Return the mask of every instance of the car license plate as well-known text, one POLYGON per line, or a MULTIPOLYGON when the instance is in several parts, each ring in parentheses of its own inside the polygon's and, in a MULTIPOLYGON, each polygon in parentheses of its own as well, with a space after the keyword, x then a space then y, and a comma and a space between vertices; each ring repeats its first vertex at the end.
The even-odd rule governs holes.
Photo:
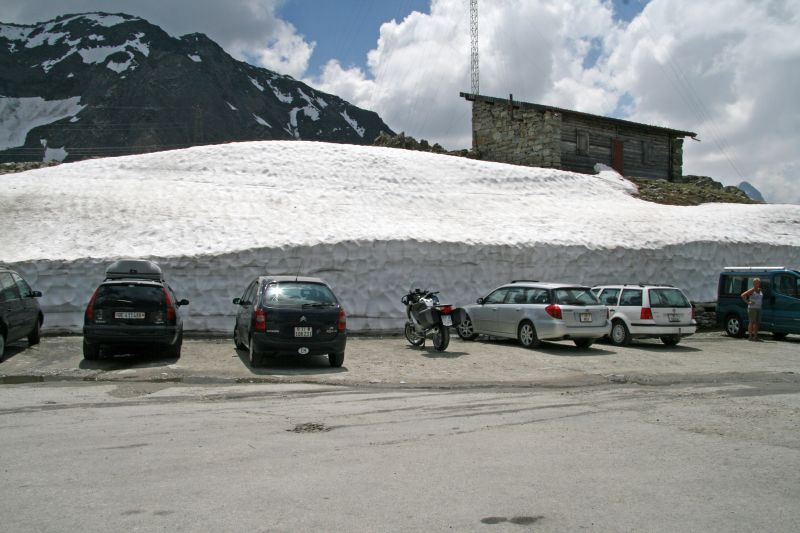
POLYGON ((114 312, 114 319, 145 319, 145 313, 143 312, 114 312))
POLYGON ((298 337, 312 337, 312 327, 295 327, 294 329, 295 335, 293 336, 298 337))
POLYGON ((452 320, 452 316, 450 315, 441 315, 441 320, 443 325, 446 326, 451 326, 453 325, 452 320))
POLYGON ((680 315, 678 314, 672 313, 667 315, 670 322, 679 322, 680 320, 680 315))
POLYGON ((580 313, 580 322, 584 323, 591 322, 592 322, 592 314, 590 313, 580 313))

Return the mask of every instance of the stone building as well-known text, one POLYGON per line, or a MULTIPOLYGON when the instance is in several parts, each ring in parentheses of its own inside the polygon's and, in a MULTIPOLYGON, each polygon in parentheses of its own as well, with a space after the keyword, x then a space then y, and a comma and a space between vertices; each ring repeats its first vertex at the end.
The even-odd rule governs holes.
POLYGON ((682 177, 683 141, 685 137, 696 138, 696 133, 643 124, 531 103, 513 101, 512 95, 507 99, 462 93, 461 96, 472 103, 472 147, 481 159, 515 164, 559 169, 593 174, 595 163, 601 163, 610 166, 625 176, 680 181, 682 177))

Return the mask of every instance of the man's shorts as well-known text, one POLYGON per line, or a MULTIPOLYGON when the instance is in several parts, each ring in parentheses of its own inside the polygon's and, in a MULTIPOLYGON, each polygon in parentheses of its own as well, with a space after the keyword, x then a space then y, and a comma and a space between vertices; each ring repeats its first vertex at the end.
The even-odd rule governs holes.
POLYGON ((748 308, 748 317, 750 322, 753 323, 758 324, 760 323, 761 315, 761 309, 752 308, 748 308))

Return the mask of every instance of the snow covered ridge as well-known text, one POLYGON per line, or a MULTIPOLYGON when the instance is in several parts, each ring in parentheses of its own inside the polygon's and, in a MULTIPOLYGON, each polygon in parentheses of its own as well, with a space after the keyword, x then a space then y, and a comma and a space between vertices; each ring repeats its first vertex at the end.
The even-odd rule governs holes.
POLYGON ((800 267, 800 206, 721 204, 683 207, 653 204, 631 197, 636 187, 609 169, 594 176, 386 148, 294 141, 233 143, 134 156, 90 160, 0 177, 0 224, 4 229, 0 250, 0 261, 19 269, 42 292, 47 326, 79 330, 85 305, 109 262, 126 256, 158 260, 179 296, 193 302, 186 308, 188 329, 229 331, 234 309, 230 302, 257 273, 299 273, 321 276, 333 285, 348 311, 350 329, 387 329, 402 325, 403 309, 399 299, 414 281, 439 289, 451 303, 466 304, 507 280, 523 278, 592 284, 645 281, 683 286, 694 301, 714 301, 718 271, 732 264, 781 264, 800 267))
POLYGON ((90 13, 79 15, 61 17, 53 21, 35 25, 0 24, 0 37, 11 41, 9 51, 13 53, 24 47, 29 49, 44 46, 66 45, 70 48, 59 57, 47 60, 39 65, 45 72, 49 72, 56 64, 77 53, 86 64, 102 63, 113 54, 124 51, 128 56, 128 60, 122 63, 110 61, 106 67, 120 74, 131 67, 135 52, 149 56, 149 45, 140 40, 146 36, 140 32, 124 42, 114 45, 103 45, 104 37, 100 35, 89 35, 85 37, 74 37, 68 27, 77 21, 100 29, 140 20, 134 17, 99 13, 90 13))

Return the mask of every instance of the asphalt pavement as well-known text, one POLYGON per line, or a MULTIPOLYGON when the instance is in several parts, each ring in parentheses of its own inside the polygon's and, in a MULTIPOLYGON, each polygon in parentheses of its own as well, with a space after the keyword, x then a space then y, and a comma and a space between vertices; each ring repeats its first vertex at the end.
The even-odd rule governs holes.
POLYGON ((760 343, 730 338, 720 331, 710 331, 686 338, 677 346, 669 347, 656 340, 640 340, 626 348, 598 342, 588 349, 579 349, 571 342, 549 342, 536 349, 525 349, 515 341, 482 338, 471 342, 453 336, 447 351, 437 352, 428 344, 422 349, 410 346, 402 336, 375 337, 353 336, 349 338, 343 368, 330 368, 326 356, 311 357, 305 356, 268 358, 264 367, 250 369, 246 352, 235 349, 232 340, 225 338, 189 338, 185 340, 181 359, 169 358, 158 353, 122 354, 98 361, 83 361, 80 336, 44 337, 39 345, 28 347, 24 341, 10 345, 0 366, 0 383, 79 380, 96 381, 159 381, 185 383, 243 383, 276 382, 407 387, 528 386, 570 387, 611 383, 676 384, 758 381, 770 380, 800 382, 800 336, 792 335, 781 341, 767 334, 760 343))

